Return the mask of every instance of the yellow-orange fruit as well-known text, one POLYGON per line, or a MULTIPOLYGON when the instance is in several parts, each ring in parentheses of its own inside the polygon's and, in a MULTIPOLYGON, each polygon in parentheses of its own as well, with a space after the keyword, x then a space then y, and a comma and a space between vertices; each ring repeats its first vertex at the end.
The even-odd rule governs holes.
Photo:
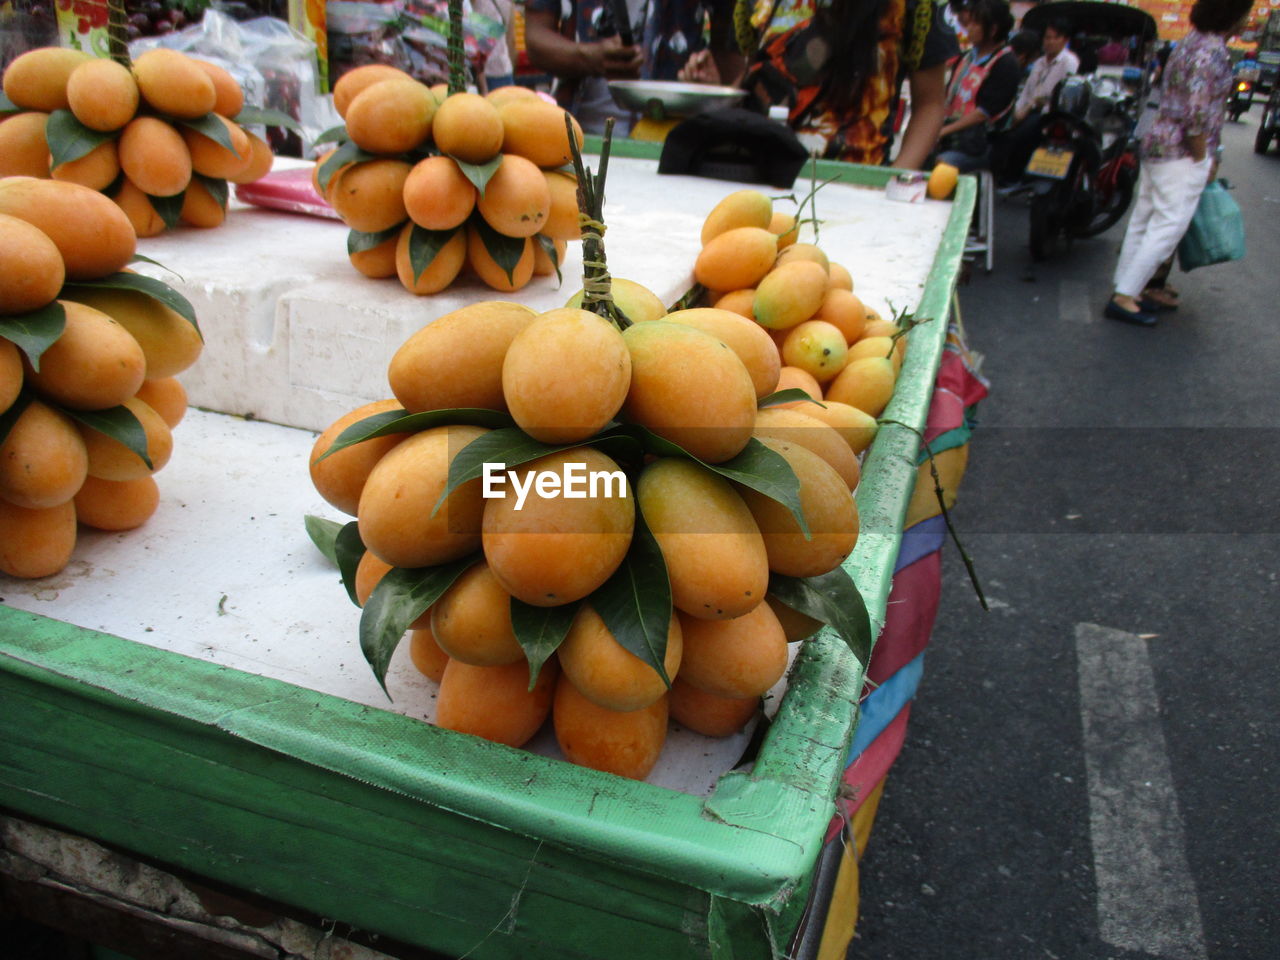
POLYGON ((954 190, 958 179, 959 169, 951 164, 939 163, 931 170, 927 183, 927 193, 930 198, 937 200, 943 200, 950 196, 954 190))
POLYGON ((739 290, 731 291, 724 294, 715 301, 714 305, 716 309, 726 310, 738 314, 746 319, 754 321, 753 305, 755 293, 755 288, 746 288, 739 290))
POLYGON ((7 411, 20 393, 24 378, 23 364, 18 348, 10 341, 0 337, 0 413, 7 411))
POLYGON ((664 695, 645 708, 624 712, 609 710, 592 703, 563 675, 556 688, 552 715, 557 742, 566 758, 574 764, 636 780, 644 780, 655 767, 666 738, 668 722, 668 697, 664 695))
POLYGON ((624 337, 611 322, 589 311, 566 307, 541 314, 514 337, 503 361, 502 384, 508 410, 522 430, 542 442, 556 444, 577 442, 596 434, 614 417, 626 399, 631 378, 631 360, 624 337))
POLYGON ((145 52, 133 60, 133 71, 141 98, 160 113, 179 118, 192 119, 203 116, 213 110, 217 101, 217 92, 212 79, 193 59, 179 52, 163 48, 154 48, 145 52))
POLYGON ((145 376, 145 359, 142 349, 126 328, 105 313, 72 301, 60 300, 66 319, 63 334, 41 355, 39 372, 27 367, 26 376, 28 383, 41 393, 58 403, 78 410, 98 410, 116 406, 135 394, 145 376))
POLYGON ((579 240, 581 235, 576 178, 558 171, 543 171, 550 199, 549 212, 540 232, 555 239, 562 240, 579 240))
MULTIPOLYGON (((814 400, 821 402, 823 398, 822 388, 811 374, 799 368, 787 365, 783 365, 780 370, 777 391, 789 389, 800 389, 804 391, 814 400)), ((793 402, 801 406, 807 406, 807 402, 802 400, 793 402)))
POLYGON ((852 344, 861 337, 866 325, 866 311, 860 299, 849 290, 838 287, 834 287, 827 290, 819 307, 813 318, 831 324, 840 330, 847 344, 852 344))
POLYGON ((406 223, 398 238, 395 257, 396 272, 401 284, 408 290, 417 295, 425 295, 435 293, 448 287, 459 274, 467 258, 467 232, 461 228, 436 252, 432 260, 419 273, 413 263, 411 240, 415 224, 406 223))
POLYGON ((690 460, 664 457, 653 461, 643 469, 637 484, 637 503, 665 558, 674 607, 699 618, 726 619, 744 615, 763 599, 768 583, 768 560, 761 534, 747 506, 728 481, 690 460))
POLYGON ((504 154, 497 170, 489 180, 476 203, 476 207, 487 223, 500 233, 513 237, 530 237, 541 230, 550 212, 551 204, 550 189, 543 173, 533 162, 514 154, 504 154))
POLYGON ((777 349, 768 334, 757 324, 736 313, 717 307, 713 308, 695 308, 677 311, 663 316, 665 320, 694 327, 722 341, 739 357, 751 377, 756 396, 763 397, 775 391, 781 366, 777 349))
POLYGON ((127 177, 145 193, 159 197, 173 196, 182 192, 190 181, 192 172, 191 155, 181 134, 171 125, 156 117, 140 115, 126 125, 120 135, 118 146, 120 165, 127 177))
POLYGON ((536 734, 550 712, 559 672, 554 660, 544 664, 532 691, 528 690, 530 672, 528 663, 523 661, 501 666, 475 666, 450 659, 443 672, 436 702, 436 724, 443 728, 473 735, 512 747, 521 747, 536 734))
POLYGON ((734 228, 717 235, 699 252, 694 268, 695 280, 712 290, 729 291, 756 286, 773 268, 778 256, 776 237, 765 228, 748 226, 734 228))
POLYGON ((429 90, 436 99, 438 104, 443 103, 446 98, 450 95, 449 90, 449 86, 447 82, 440 82, 429 86, 429 90))
POLYGON ((761 696, 780 679, 786 670, 788 653, 786 635, 768 603, 761 603, 748 613, 732 620, 711 621, 681 615, 681 628, 685 631, 686 649, 682 678, 687 683, 722 697, 740 698, 761 696))
POLYGON ((755 518, 765 542, 771 571, 789 576, 808 577, 828 572, 840 564, 852 550, 858 538, 858 513, 849 489, 836 470, 811 451, 791 442, 765 437, 759 441, 785 458, 799 481, 800 508, 811 536, 807 539, 789 510, 777 501, 744 487, 739 490, 755 518))
POLYGON ((770 595, 765 598, 783 628, 788 643, 797 642, 806 639, 819 631, 823 626, 822 621, 797 611, 778 600, 774 596, 770 595))
POLYGON ((378 81, 359 92, 348 104, 345 117, 348 136, 362 149, 378 154, 401 154, 415 149, 430 136, 438 103, 427 87, 416 80, 395 78, 378 81))
MULTIPOLYGON (((54 242, 36 226, 16 217, 0 214, 0 295, 0 315, 23 313, 44 307, 55 299, 63 284, 65 270, 61 256, 54 242)), ((0 411, 8 405, 0 404, 0 411)))
POLYGON ((555 253, 554 261, 551 255, 536 238, 533 245, 534 253, 534 259, 533 276, 550 276, 556 274, 559 266, 564 263, 567 249, 567 241, 559 239, 551 240, 555 253))
POLYGON ((433 138, 440 151, 464 162, 479 164, 485 163, 501 152, 503 144, 503 123, 497 108, 489 101, 477 94, 461 92, 449 95, 437 109, 432 126, 433 138))
POLYGON ((850 361, 837 377, 827 388, 828 399, 850 405, 874 417, 879 417, 892 397, 895 380, 894 366, 889 359, 875 357, 866 357, 850 361))
POLYGON ((779 265, 762 278, 757 286, 752 308, 754 316, 759 323, 771 329, 787 329, 812 317, 821 305, 826 291, 827 273, 820 265, 809 261, 799 260, 779 265))
POLYGON ((631 384, 623 410, 626 419, 645 427, 706 462, 719 463, 734 457, 749 441, 756 408, 756 391, 750 374, 737 355, 725 343, 693 327, 663 320, 632 325, 623 333, 632 361, 631 384))
POLYGON ((173 376, 187 369, 196 362, 203 348, 203 341, 195 325, 180 314, 151 296, 135 290, 81 287, 67 292, 67 299, 105 313, 128 332, 141 348, 145 361, 145 377, 154 379, 173 376))
POLYGON ((3 76, 3 91, 7 98, 20 108, 48 112, 68 108, 67 84, 71 74, 80 65, 92 59, 88 54, 73 49, 57 47, 42 47, 21 54, 5 68, 3 76))
POLYGON ((329 456, 325 455, 339 435, 349 427, 371 416, 400 408, 396 400, 382 400, 363 405, 338 418, 317 437, 310 454, 310 477, 317 491, 327 502, 349 515, 356 515, 360 496, 369 474, 382 457, 401 442, 409 437, 410 433, 398 433, 362 441, 344 448, 329 456))
POLYGON ((504 301, 484 301, 466 306, 438 318, 408 338, 393 355, 388 372, 388 382, 398 401, 409 411, 462 408, 507 409, 502 387, 502 370, 505 357, 512 342, 537 316, 536 312, 523 304, 504 301), (466 370, 466 376, 439 376, 441 370, 466 370))
POLYGON ((76 425, 85 443, 89 459, 88 476, 111 481, 132 481, 159 471, 168 463, 172 450, 172 434, 164 420, 146 404, 132 396, 122 404, 138 419, 146 435, 146 446, 150 467, 136 454, 119 441, 81 424, 76 425))
POLYGON ((370 248, 361 250, 348 250, 349 259, 354 268, 366 277, 377 279, 393 277, 397 276, 396 254, 399 237, 401 231, 397 230, 381 242, 370 248))
POLYGON ((431 630, 438 645, 451 659, 477 666, 494 666, 525 661, 525 654, 514 633, 510 609, 510 596, 493 575, 486 564, 481 562, 466 570, 432 607, 431 630))
POLYGON ((131 530, 141 526, 153 515, 159 504, 159 488, 152 476, 144 476, 135 480, 118 482, 88 477, 74 497, 76 516, 80 523, 100 530, 113 531, 131 530))
POLYGON ((226 209, 221 203, 200 180, 193 178, 185 190, 180 215, 181 221, 194 227, 206 229, 219 226, 225 221, 226 209))
MULTIPOLYGON (((755 189, 743 189, 729 194, 719 201, 708 214, 701 229, 701 243, 704 247, 715 237, 732 229, 746 227, 769 229, 773 219, 772 199, 755 189)), ((776 253, 777 239, 775 234, 773 241, 776 253)))
MULTIPOLYGON (((539 98, 520 98, 502 105, 499 111, 501 124, 503 128, 502 151, 523 156, 539 167, 550 168, 562 166, 571 162, 572 155, 564 110, 539 98)), ((574 138, 580 148, 582 143, 582 130, 576 119, 570 117, 574 138)))
POLYGON ((246 169, 253 157, 252 147, 246 132, 226 118, 215 113, 212 119, 223 127, 231 144, 230 149, 214 139, 189 127, 182 126, 179 131, 188 149, 193 170, 205 176, 221 179, 230 179, 240 174, 246 169))
POLYGON ((0 572, 13 577, 33 579, 49 576, 62 570, 70 560, 76 541, 76 520, 74 504, 69 501, 56 507, 40 510, 31 510, 13 505, 0 498, 0 572))
POLYGON ((442 680, 444 671, 449 661, 448 655, 440 648, 429 628, 420 628, 412 631, 410 635, 410 654, 413 664, 421 673, 437 683, 442 680))
MULTIPOLYGON (((585 603, 578 611, 569 630, 557 652, 563 673, 581 694, 598 706, 617 711, 637 710, 648 706, 666 694, 667 686, 654 667, 622 646, 596 611, 585 603)), ((670 621, 663 660, 668 679, 674 679, 680 668, 682 657, 681 627, 673 613, 670 621)))
POLYGON ((464 556, 479 547, 482 512, 485 506, 479 478, 458 487, 436 508, 446 487, 449 464, 466 445, 488 431, 477 427, 453 425, 427 429, 405 440, 383 456, 368 474, 358 505, 359 532, 366 547, 392 566, 417 567, 444 563, 464 556))
POLYGON ((572 602, 590 594, 615 572, 630 545, 635 519, 633 495, 615 461, 591 447, 577 447, 540 458, 513 470, 515 477, 495 486, 494 494, 484 502, 483 549, 491 570, 508 593, 533 606, 553 606, 572 602), (563 488, 582 488, 588 495, 581 499, 563 496, 547 487, 530 486, 540 474, 559 477, 563 488), (591 481, 573 480, 574 471, 581 477, 597 477, 594 491, 591 481), (527 491, 522 506, 516 489, 527 491))
POLYGON ((210 78, 215 90, 215 102, 212 111, 226 118, 235 118, 244 107, 244 93, 239 84, 229 72, 216 64, 193 57, 192 62, 210 78))
POLYGON ((389 229, 405 220, 407 216, 404 198, 404 185, 412 168, 407 162, 394 159, 377 159, 356 164, 344 170, 330 186, 327 197, 334 209, 349 227, 363 233, 377 233, 389 229))
POLYGON ((181 422, 185 415, 188 405, 187 393, 181 382, 174 377, 145 379, 135 395, 159 414, 171 430, 181 422))
POLYGON ((136 80, 128 68, 110 59, 96 58, 79 64, 67 77, 66 96, 70 110, 81 124, 96 131, 107 132, 120 129, 132 119, 137 111, 140 96, 136 80))
POLYGON ((227 179, 235 183, 246 183, 253 182, 261 178, 271 171, 274 159, 273 153, 269 144, 252 132, 246 130, 245 133, 249 141, 251 152, 250 160, 244 169, 239 173, 227 179))
MULTIPOLYGON (((385 562, 370 550, 366 550, 361 556, 354 575, 354 588, 358 605, 362 608, 384 576, 392 569, 392 565, 385 562)), ((410 624, 409 628, 415 630, 430 628, 433 607, 429 607, 410 624)))
POLYGON ((148 197, 126 177, 112 199, 122 212, 137 237, 155 237, 166 230, 166 224, 148 197))
POLYGON ((670 718, 693 732, 713 737, 727 737, 742 729, 755 713, 760 704, 760 697, 731 698, 719 696, 703 690, 677 677, 673 684, 668 697, 670 718))
MULTIPOLYGON (((758 411, 754 432, 757 437, 770 437, 795 443, 815 453, 835 469, 851 492, 857 487, 860 476, 860 466, 849 446, 835 429, 809 415, 806 410, 794 408, 769 408, 758 411)), ((816 404, 807 404, 808 408, 815 410, 822 409, 816 404)))
POLYGON ((848 349, 844 335, 839 328, 824 321, 811 320, 799 323, 788 330, 781 349, 782 359, 787 365, 801 369, 813 376, 820 384, 830 381, 843 369, 848 357, 848 349))
POLYGON ((48 114, 40 112, 24 112, 0 120, 0 177, 26 176, 45 179, 50 178, 50 157, 45 131, 48 114))
POLYGON ((390 79, 409 80, 413 79, 407 72, 391 66, 382 64, 368 64, 351 69, 342 75, 335 83, 333 89, 333 104, 339 115, 345 119, 349 105, 359 93, 373 84, 390 79))
POLYGON ((62 257, 68 280, 98 279, 119 271, 131 260, 136 249, 136 236, 128 218, 116 204, 99 192, 73 183, 22 178, 0 179, 0 213, 11 215, 35 225, 52 240, 62 257))
POLYGON ((488 286, 501 292, 513 292, 527 285, 533 274, 535 241, 531 238, 523 238, 523 247, 519 258, 510 272, 498 263, 489 251, 479 230, 469 225, 466 229, 467 263, 480 279, 488 286))
POLYGON ((74 496, 87 475, 88 461, 87 452, 73 421, 66 415, 37 400, 31 400, 13 423, 6 437, 0 443, 0 496, 13 504, 30 509, 46 509, 66 502, 74 496))
POLYGON ((905 338, 899 338, 896 342, 890 336, 865 336, 848 347, 848 362, 868 358, 886 358, 890 361, 895 377, 900 370, 905 350, 905 338))
POLYGON ((843 289, 852 292, 854 286, 852 277, 850 272, 846 267, 834 262, 829 262, 829 287, 833 289, 843 289))
POLYGON ((116 142, 108 140, 102 143, 78 159, 62 163, 51 170, 50 174, 53 179, 77 183, 95 190, 101 190, 113 183, 121 171, 116 142))
POLYGON ((537 94, 530 88, 515 84, 509 84, 505 86, 490 89, 485 93, 486 98, 497 107, 501 108, 502 105, 516 99, 524 99, 537 98, 537 94))
MULTIPOLYGON (((860 340, 872 337, 892 337, 900 332, 901 328, 890 320, 885 320, 877 314, 872 317, 872 311, 868 311, 868 319, 860 340)), ((899 338, 899 343, 905 344, 905 341, 899 338)))
POLYGON ((856 456, 869 447, 877 432, 878 426, 876 419, 863 411, 848 404, 830 400, 823 400, 821 404, 801 404, 795 407, 807 416, 825 423, 835 429, 856 456))
POLYGON ((787 263, 802 260, 814 262, 822 266, 825 272, 829 272, 829 258, 820 248, 813 244, 805 243, 797 243, 789 246, 783 250, 779 251, 777 258, 777 266, 781 266, 787 263))
POLYGON ((777 245, 780 250, 795 243, 798 239, 799 228, 795 214, 775 211, 767 228, 778 237, 777 245))
POLYGON ((432 156, 419 161, 412 169, 406 179, 403 188, 405 208, 408 215, 415 223, 427 230, 442 230, 455 228, 463 223, 475 207, 477 194, 474 186, 451 157, 444 156, 432 156))
MULTIPOLYGON (((621 277, 611 277, 610 294, 616 307, 633 323, 655 320, 665 317, 667 312, 662 300, 646 287, 635 281, 621 277)), ((566 302, 565 307, 582 308, 584 291, 579 289, 566 302)))

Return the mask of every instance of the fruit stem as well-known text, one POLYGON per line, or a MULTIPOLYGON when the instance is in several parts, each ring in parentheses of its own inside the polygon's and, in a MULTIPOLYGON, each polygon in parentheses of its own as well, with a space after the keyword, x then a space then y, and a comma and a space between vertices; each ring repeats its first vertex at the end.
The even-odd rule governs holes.
POLYGON ((124 0, 106 0, 108 11, 107 35, 108 39, 108 51, 111 59, 127 68, 131 68, 131 58, 128 50, 127 35, 128 15, 124 5, 124 0))
POLYGON ((463 27, 463 0, 449 0, 448 5, 450 28, 447 49, 449 69, 448 94, 452 95, 466 90, 466 66, 463 27))
POLYGON ((607 172, 614 118, 607 118, 602 142, 599 173, 594 175, 585 167, 570 115, 566 112, 565 123, 578 184, 577 188, 584 274, 582 308, 595 313, 614 323, 620 330, 624 330, 632 324, 614 302, 611 293, 611 278, 608 270, 603 238, 606 226, 603 220, 604 185, 607 172))

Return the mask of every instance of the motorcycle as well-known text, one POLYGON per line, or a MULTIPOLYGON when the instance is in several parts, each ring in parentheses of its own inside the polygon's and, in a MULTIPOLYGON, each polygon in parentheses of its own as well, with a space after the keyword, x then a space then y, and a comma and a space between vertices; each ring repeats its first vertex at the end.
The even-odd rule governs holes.
POLYGON ((1238 121, 1243 114, 1248 111, 1251 105, 1254 82, 1246 78, 1238 78, 1233 81, 1232 91, 1227 104, 1227 111, 1232 121, 1238 121))

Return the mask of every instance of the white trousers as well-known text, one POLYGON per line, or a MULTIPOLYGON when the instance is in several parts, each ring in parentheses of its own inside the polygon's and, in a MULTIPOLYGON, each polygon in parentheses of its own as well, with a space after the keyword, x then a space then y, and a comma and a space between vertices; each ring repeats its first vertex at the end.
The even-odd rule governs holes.
POLYGON ((1146 162, 1141 165, 1137 196, 1124 239, 1115 273, 1113 288, 1116 293, 1137 298, 1159 266, 1175 251, 1193 216, 1208 178, 1211 162, 1208 157, 1198 163, 1189 158, 1146 162))

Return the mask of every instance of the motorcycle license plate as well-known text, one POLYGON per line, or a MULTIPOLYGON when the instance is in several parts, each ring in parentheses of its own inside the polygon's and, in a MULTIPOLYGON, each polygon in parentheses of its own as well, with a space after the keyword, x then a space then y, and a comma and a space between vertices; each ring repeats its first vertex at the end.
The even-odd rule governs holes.
POLYGON ((1071 161, 1074 155, 1072 151, 1042 147, 1035 150, 1026 168, 1028 174, 1047 177, 1055 179, 1064 179, 1067 175, 1071 161))

